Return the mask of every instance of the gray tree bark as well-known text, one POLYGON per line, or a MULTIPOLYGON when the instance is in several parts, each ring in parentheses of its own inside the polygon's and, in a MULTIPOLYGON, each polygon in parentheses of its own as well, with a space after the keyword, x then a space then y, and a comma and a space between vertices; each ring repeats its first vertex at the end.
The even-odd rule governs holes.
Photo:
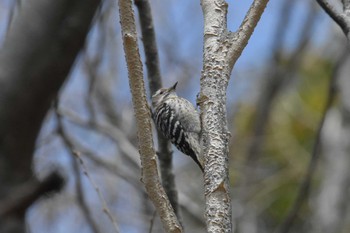
POLYGON ((229 133, 227 127, 226 104, 226 91, 232 70, 235 63, 241 54, 254 30, 267 4, 268 0, 255 0, 252 4, 237 32, 231 32, 227 30, 227 10, 228 6, 226 2, 222 0, 210 1, 212 0, 202 0, 201 2, 204 18, 204 29, 203 68, 201 80, 201 90, 200 95, 197 101, 201 108, 202 136, 204 159, 205 157, 205 172, 204 176, 205 182, 206 214, 207 232, 232 232, 232 219, 231 200, 229 190, 230 186, 228 172, 228 151, 229 133))

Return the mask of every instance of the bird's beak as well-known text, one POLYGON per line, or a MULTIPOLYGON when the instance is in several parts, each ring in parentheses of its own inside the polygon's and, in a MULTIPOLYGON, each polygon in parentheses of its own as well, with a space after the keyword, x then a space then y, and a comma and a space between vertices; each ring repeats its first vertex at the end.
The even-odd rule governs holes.
POLYGON ((172 90, 176 90, 176 87, 178 83, 177 81, 172 87, 169 88, 172 90))

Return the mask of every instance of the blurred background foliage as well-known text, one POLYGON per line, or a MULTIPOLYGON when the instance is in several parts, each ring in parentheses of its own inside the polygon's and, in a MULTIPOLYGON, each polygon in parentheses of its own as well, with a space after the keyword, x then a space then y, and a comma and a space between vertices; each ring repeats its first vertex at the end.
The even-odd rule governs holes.
MULTIPOLYGON (((261 157, 254 164, 263 170, 258 178, 253 183, 249 184, 250 188, 255 189, 248 198, 250 202, 257 206, 261 205, 264 209, 259 214, 275 224, 281 222, 294 202, 301 178, 305 174, 310 156, 312 152, 316 133, 326 101, 328 93, 329 80, 332 73, 333 65, 331 60, 327 60, 308 53, 306 62, 301 65, 296 72, 298 76, 296 80, 291 81, 274 101, 273 109, 271 109, 271 117, 267 123, 265 137, 265 142, 262 147, 261 157)), ((231 142, 231 167, 232 183, 233 187, 240 185, 240 181, 244 180, 247 174, 242 171, 247 163, 247 149, 250 145, 253 132, 252 127, 255 121, 256 115, 255 103, 251 103, 241 102, 235 116, 232 117, 232 124, 234 128, 234 136, 231 142)))

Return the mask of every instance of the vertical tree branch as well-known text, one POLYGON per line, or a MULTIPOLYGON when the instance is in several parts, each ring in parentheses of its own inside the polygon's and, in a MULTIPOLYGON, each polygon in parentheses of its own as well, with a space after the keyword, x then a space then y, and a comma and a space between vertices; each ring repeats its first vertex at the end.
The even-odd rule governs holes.
POLYGON ((159 59, 158 54, 155 34, 152 16, 151 8, 150 4, 148 0, 134 0, 136 6, 137 6, 139 14, 141 28, 142 34, 142 41, 144 46, 146 61, 146 65, 148 74, 148 78, 149 86, 151 94, 155 93, 159 89, 162 87, 162 83, 159 66, 159 59))
POLYGON ((144 182, 147 193, 155 206, 163 224, 163 226, 166 232, 182 232, 182 229, 177 219, 173 209, 159 180, 155 152, 153 146, 153 141, 151 123, 150 109, 147 103, 143 78, 142 64, 140 58, 138 46, 134 15, 131 0, 119 0, 120 23, 121 23, 123 41, 126 60, 128 68, 129 78, 129 83, 132 95, 132 99, 138 128, 138 132, 139 148, 142 167, 142 181, 144 182))
MULTIPOLYGON (((151 96, 159 89, 162 87, 162 81, 160 73, 159 64, 159 59, 157 49, 155 33, 152 16, 150 4, 148 0, 135 0, 134 2, 138 9, 141 28, 142 34, 142 40, 144 47, 148 77, 149 86, 151 96)), ((180 220, 180 217, 178 202, 178 196, 176 188, 175 180, 174 176, 172 172, 172 154, 171 145, 169 141, 157 129, 158 151, 157 153, 160 164, 160 169, 162 181, 162 184, 168 196, 176 215, 177 215, 180 220)))
POLYGON ((245 18, 237 32, 231 32, 227 31, 227 3, 223 0, 201 0, 201 2, 204 18, 204 35, 203 68, 201 80, 201 92, 197 101, 201 108, 202 134, 203 150, 205 161, 205 186, 206 208, 206 219, 208 232, 232 232, 232 219, 231 200, 229 192, 228 163, 228 149, 229 133, 227 127, 226 104, 226 91, 229 79, 234 65, 246 45, 266 6, 268 0, 255 0, 247 13, 245 18))

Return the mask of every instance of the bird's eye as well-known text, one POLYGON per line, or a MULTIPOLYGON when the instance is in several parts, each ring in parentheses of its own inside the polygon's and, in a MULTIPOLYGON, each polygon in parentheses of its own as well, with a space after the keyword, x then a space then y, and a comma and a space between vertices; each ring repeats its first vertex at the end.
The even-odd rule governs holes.
POLYGON ((163 89, 162 92, 161 90, 159 94, 163 94, 164 93, 163 89))

